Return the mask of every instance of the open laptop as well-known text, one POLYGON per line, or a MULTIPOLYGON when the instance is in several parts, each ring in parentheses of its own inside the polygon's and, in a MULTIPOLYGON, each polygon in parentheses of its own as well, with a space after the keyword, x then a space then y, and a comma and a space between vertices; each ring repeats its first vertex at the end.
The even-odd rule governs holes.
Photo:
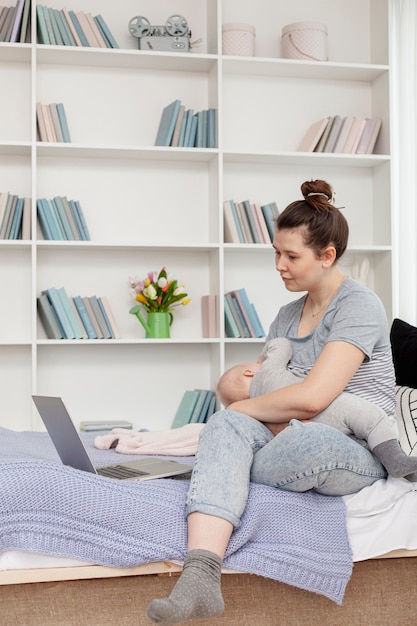
POLYGON ((93 464, 68 412, 61 398, 46 396, 32 396, 35 405, 39 413, 63 464, 68 465, 76 469, 120 480, 145 480, 178 476, 191 473, 192 467, 172 460, 163 460, 152 457, 146 457, 142 459, 104 466, 96 468, 93 464))

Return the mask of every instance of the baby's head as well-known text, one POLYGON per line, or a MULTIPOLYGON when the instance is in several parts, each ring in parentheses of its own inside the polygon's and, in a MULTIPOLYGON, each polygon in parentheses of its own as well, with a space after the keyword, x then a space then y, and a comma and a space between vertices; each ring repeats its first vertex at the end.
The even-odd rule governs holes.
POLYGON ((217 394, 220 400, 225 407, 236 401, 247 399, 249 398, 249 390, 254 374, 260 369, 260 363, 254 362, 245 362, 236 365, 225 371, 217 383, 217 394))

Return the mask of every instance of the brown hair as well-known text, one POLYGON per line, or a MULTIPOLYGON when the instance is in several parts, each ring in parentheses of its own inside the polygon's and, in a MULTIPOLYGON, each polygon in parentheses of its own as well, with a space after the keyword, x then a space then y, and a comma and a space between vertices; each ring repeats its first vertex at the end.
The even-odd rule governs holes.
POLYGON ((289 230, 302 229, 305 245, 313 249, 318 256, 330 245, 334 246, 336 253, 336 259, 340 258, 346 250, 349 234, 349 229, 347 221, 340 211, 332 204, 333 196, 333 190, 330 184, 323 180, 305 181, 301 186, 301 189, 304 199, 293 202, 277 217, 276 226, 278 230, 289 230))

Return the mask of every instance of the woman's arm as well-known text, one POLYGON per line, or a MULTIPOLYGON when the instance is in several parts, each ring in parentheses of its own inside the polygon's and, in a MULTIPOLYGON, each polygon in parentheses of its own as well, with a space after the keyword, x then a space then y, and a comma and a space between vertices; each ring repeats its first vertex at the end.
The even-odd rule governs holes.
POLYGON ((357 347, 345 341, 333 341, 326 344, 312 369, 303 381, 263 395, 249 399, 236 402, 228 406, 228 410, 234 410, 248 415, 260 421, 268 423, 288 423, 292 418, 304 420, 312 418, 328 406, 344 389, 363 361, 364 353, 357 347))

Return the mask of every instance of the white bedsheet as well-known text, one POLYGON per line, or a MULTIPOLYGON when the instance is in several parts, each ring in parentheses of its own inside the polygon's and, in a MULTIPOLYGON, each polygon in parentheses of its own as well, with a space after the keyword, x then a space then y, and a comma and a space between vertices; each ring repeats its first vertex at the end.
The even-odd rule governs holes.
MULTIPOLYGON (((347 524, 354 562, 360 561, 376 557, 391 551, 400 549, 417 550, 417 483, 412 483, 404 479, 397 479, 390 477, 386 480, 381 480, 355 494, 344 497, 347 510, 347 524)), ((88 565, 92 563, 61 557, 55 557, 47 555, 10 550, 0 554, 0 570, 65 567, 88 565)))

